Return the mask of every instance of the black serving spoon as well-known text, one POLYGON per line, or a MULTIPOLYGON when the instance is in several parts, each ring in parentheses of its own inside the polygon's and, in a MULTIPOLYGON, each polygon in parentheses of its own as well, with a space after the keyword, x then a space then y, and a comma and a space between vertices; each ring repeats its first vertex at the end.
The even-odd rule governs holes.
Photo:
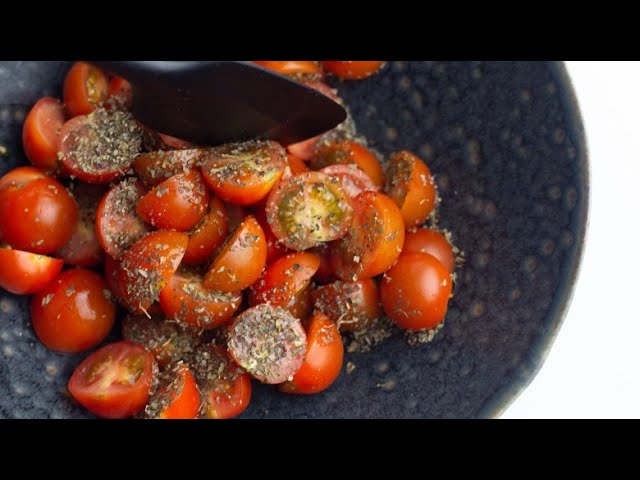
POLYGON ((92 63, 110 73, 123 77, 131 83, 133 91, 133 101, 132 112, 142 123, 158 131, 202 145, 215 145, 258 138, 272 139, 286 145, 312 137, 329 130, 346 119, 346 112, 342 106, 313 89, 249 62, 221 61, 93 61, 92 63))

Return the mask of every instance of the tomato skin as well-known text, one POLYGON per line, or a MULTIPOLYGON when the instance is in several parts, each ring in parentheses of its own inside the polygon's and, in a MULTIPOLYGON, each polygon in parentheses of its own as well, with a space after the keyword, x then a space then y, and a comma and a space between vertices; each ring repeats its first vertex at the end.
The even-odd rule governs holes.
POLYGON ((204 279, 204 288, 225 292, 234 292, 242 290, 255 282, 260 276, 266 264, 266 242, 264 232, 253 215, 248 215, 227 241, 213 261, 204 279))
POLYGON ((149 399, 151 391, 153 377, 157 368, 152 355, 142 347, 128 342, 124 341, 106 345, 89 356, 77 367, 70 379, 68 385, 69 392, 77 401, 95 415, 110 419, 127 418, 143 410, 149 399))
POLYGON ((455 269, 455 255, 451 245, 444 234, 434 229, 422 228, 414 231, 408 231, 405 236, 405 240, 403 248, 403 253, 421 252, 431 254, 437 259, 447 268, 450 273, 453 273, 455 269))
POLYGON ((78 208, 73 198, 62 184, 54 179, 33 171, 32 167, 21 167, 6 174, 0 181, 0 219, 9 219, 19 215, 21 221, 0 221, 0 239, 17 249, 42 254, 49 254, 64 246, 71 238, 78 216, 78 208))
POLYGON ((365 329, 376 319, 382 316, 382 311, 379 304, 380 300, 377 285, 373 279, 369 278, 355 282, 345 282, 339 281, 320 287, 313 292, 312 297, 315 308, 329 317, 337 326, 341 332, 351 332, 365 329))
POLYGON ((165 287, 161 290, 159 299, 161 307, 167 317, 185 325, 200 329, 212 329, 228 323, 242 302, 242 294, 238 292, 224 293, 204 289, 202 277, 179 271, 173 275, 165 287))
POLYGON ((318 62, 312 61, 254 61, 254 63, 268 69, 280 74, 294 77, 302 75, 304 76, 321 77, 322 73, 322 69, 318 62))
POLYGON ((257 203, 266 197, 274 186, 281 178, 287 165, 286 158, 286 153, 283 147, 274 141, 250 141, 241 143, 229 144, 210 149, 203 158, 202 169, 205 180, 213 192, 224 201, 241 205, 251 205, 257 203))
POLYGON ((55 279, 62 269, 64 261, 50 257, 12 249, 0 248, 0 287, 14 294, 25 295, 33 294, 43 289, 55 279))
POLYGON ((67 113, 71 117, 89 114, 98 106, 106 101, 108 97, 109 89, 108 80, 105 74, 99 69, 84 62, 76 62, 67 74, 64 81, 63 92, 64 101, 67 113))
POLYGON ((424 162, 418 157, 407 151, 402 151, 392 154, 387 165, 387 181, 385 187, 385 191, 396 203, 401 210, 406 228, 416 227, 424 223, 435 207, 436 197, 435 183, 430 171, 424 162))
POLYGON ((58 149, 58 140, 62 127, 65 122, 64 106, 59 100, 51 97, 43 97, 37 101, 28 114, 23 125, 22 136, 23 146, 27 157, 32 164, 45 170, 53 172, 59 170, 58 149))
POLYGON ((100 202, 96 214, 96 231, 99 243, 109 256, 119 260, 132 245, 152 229, 136 214, 136 206, 146 192, 142 184, 134 179, 125 179, 110 189, 100 202))
POLYGON ((384 173, 377 156, 363 145, 353 140, 336 140, 334 141, 322 142, 318 145, 316 153, 311 162, 312 168, 318 170, 331 165, 342 164, 350 165, 354 164, 368 176, 376 187, 381 188, 384 186, 384 173))
POLYGON ((130 83, 122 77, 114 76, 109 81, 108 87, 108 91, 109 97, 113 98, 115 97, 120 103, 128 108, 131 107, 133 98, 132 87, 130 83))
POLYGON ((343 364, 344 350, 342 339, 334 322, 320 312, 316 312, 311 319, 307 331, 308 344, 304 362, 291 381, 279 385, 279 390, 286 393, 305 394, 314 394, 327 389, 338 378, 343 364))
POLYGON ((452 288, 452 281, 448 271, 434 256, 419 252, 402 254, 397 261, 385 274, 381 282, 380 291, 384 311, 400 328, 410 330, 430 329, 436 326, 444 320, 452 288))
POLYGON ((292 175, 294 175, 310 171, 310 170, 301 158, 298 157, 291 153, 287 153, 287 161, 292 175))
POLYGON ((113 326, 115 319, 116 307, 105 281, 101 276, 89 270, 79 269, 71 269, 63 272, 52 282, 32 298, 31 307, 31 319, 34 331, 42 343, 51 350, 68 353, 75 353, 84 351, 94 347, 104 340, 113 326))
POLYGON ((200 405, 200 394, 194 377, 187 365, 181 363, 160 375, 160 384, 157 391, 152 395, 145 409, 145 418, 170 419, 194 419, 198 416, 200 405))
POLYGON ((219 346, 209 344, 201 346, 197 351, 195 357, 200 360, 193 363, 195 376, 202 395, 203 417, 210 419, 227 419, 240 415, 248 406, 251 399, 252 388, 250 375, 242 371, 229 357, 225 349, 219 346))
POLYGON ((267 251, 267 257, 266 264, 270 265, 277 260, 289 252, 290 252, 284 244, 278 240, 278 239, 273 233, 267 219, 265 208, 254 208, 255 217, 262 228, 264 233, 267 251))
POLYGON ((229 232, 229 227, 224 205, 217 197, 211 196, 209 204, 209 210, 203 219, 189 234, 189 239, 186 251, 182 261, 186 265, 195 265, 207 262, 211 257, 217 248, 221 246, 229 232))
POLYGON ((209 201, 209 192, 199 171, 194 169, 184 173, 176 174, 155 187, 148 193, 141 198, 135 210, 141 218, 156 228, 161 229, 173 229, 179 231, 187 231, 194 227, 204 218, 209 201))
POLYGON ((333 271, 342 280, 350 282, 373 277, 386 271, 396 260, 401 253, 405 235, 404 223, 400 211, 392 199, 381 193, 369 191, 364 191, 353 200, 353 207, 355 212, 353 225, 345 237, 331 245, 330 262, 333 271))
POLYGON ((328 72, 342 79, 353 80, 358 80, 367 78, 378 72, 385 62, 383 61, 323 61, 322 64, 324 71, 328 72))
POLYGON ((188 236, 183 233, 173 231, 159 230, 146 235, 135 243, 122 258, 118 275, 118 280, 122 291, 124 303, 131 312, 140 314, 146 312, 178 268, 188 244, 188 236))
POLYGON ((167 145, 173 149, 187 149, 193 147, 194 145, 193 143, 167 134, 158 133, 162 141, 167 145))

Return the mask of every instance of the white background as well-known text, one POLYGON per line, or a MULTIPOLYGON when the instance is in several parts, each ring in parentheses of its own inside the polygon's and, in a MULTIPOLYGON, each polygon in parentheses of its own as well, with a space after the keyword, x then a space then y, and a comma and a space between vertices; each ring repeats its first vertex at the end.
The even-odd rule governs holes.
POLYGON ((582 113, 589 147, 591 174, 591 200, 587 241, 580 274, 568 314, 543 367, 530 385, 510 406, 501 418, 640 418, 640 209, 640 62, 567 62, 567 67, 575 88, 582 113))

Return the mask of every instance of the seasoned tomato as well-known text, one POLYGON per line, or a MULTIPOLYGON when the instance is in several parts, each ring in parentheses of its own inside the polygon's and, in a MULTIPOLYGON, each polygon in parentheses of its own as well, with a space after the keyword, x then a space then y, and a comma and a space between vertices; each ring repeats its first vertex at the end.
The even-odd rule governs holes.
POLYGON ((258 207, 254 209, 256 219, 262 228, 265 235, 265 239, 267 251, 267 257, 266 264, 270 265, 278 259, 285 255, 289 251, 285 245, 281 242, 278 239, 273 233, 267 219, 265 208, 261 207, 258 207))
POLYGON ((120 103, 126 107, 130 108, 132 104, 132 88, 130 83, 122 77, 115 76, 110 79, 108 86, 109 97, 116 99, 120 103))
POLYGON ((124 180, 109 190, 99 203, 96 213, 96 230, 100 244, 107 254, 116 259, 120 259, 131 246, 149 232, 151 228, 136 214, 136 206, 145 193, 144 187, 132 177, 124 180))
POLYGON ((317 61, 255 61, 255 63, 263 67, 281 74, 297 78, 320 78, 322 75, 322 69, 317 61))
POLYGON ((72 192, 78 206, 79 212, 79 217, 70 240, 61 249, 56 252, 56 255, 69 265, 84 267, 91 267, 99 265, 104 260, 104 251, 101 246, 96 231, 96 213, 97 207, 104 193, 104 189, 98 186, 83 184, 79 184, 74 187, 72 192))
POLYGON ((144 418, 159 419, 194 419, 198 417, 200 405, 200 394, 195 379, 188 366, 182 363, 178 363, 171 368, 161 373, 158 378, 159 384, 157 390, 151 396, 149 402, 145 408, 144 413, 144 418))
POLYGON ((187 149, 193 147, 193 143, 167 134, 158 133, 160 137, 165 144, 173 149, 187 149))
POLYGON ((405 236, 405 242, 403 248, 403 253, 420 252, 426 253, 432 255, 442 263, 447 268, 450 273, 453 273, 455 269, 455 255, 451 245, 443 233, 433 229, 421 228, 414 231, 408 231, 405 236))
POLYGON ((73 198, 64 186, 54 179, 47 176, 34 167, 20 167, 11 171, 0 179, 0 239, 17 249, 40 254, 50 254, 62 247, 70 240, 78 218, 78 208, 73 198))
POLYGON ((434 208, 436 199, 436 191, 433 178, 426 164, 418 157, 407 151, 402 151, 393 154, 388 162, 385 192, 391 197, 401 210, 406 228, 410 228, 423 224, 434 208))
POLYGON ((264 232, 254 217, 249 214, 243 221, 233 234, 227 240, 213 260, 204 280, 204 288, 226 292, 233 292, 242 290, 255 282, 260 276, 266 264, 266 244, 264 232))
POLYGON ((158 318, 149 318, 143 315, 128 315, 122 322, 122 335, 125 340, 142 346, 152 353, 161 370, 173 363, 188 359, 201 340, 199 336, 195 330, 182 327, 178 323, 158 318))
POLYGON ((376 73, 382 66, 386 62, 382 61, 323 61, 322 66, 323 70, 343 79, 356 80, 367 78, 376 73))
POLYGON ((292 379, 303 363, 307 344, 306 334, 299 320, 294 317, 285 309, 267 304, 260 304, 246 310, 237 317, 230 328, 228 338, 228 347, 231 358, 255 378, 264 383, 273 384, 279 384, 292 379))
POLYGON ((311 162, 312 168, 318 170, 331 165, 343 164, 348 165, 354 165, 365 173, 371 180, 375 186, 381 188, 384 184, 384 174, 377 156, 363 145, 353 140, 330 140, 319 144, 315 155, 311 162))
POLYGON ((41 290, 51 283, 60 272, 63 266, 63 261, 55 258, 7 248, 0 248, 0 287, 14 294, 26 295, 35 293, 41 290))
POLYGON ((229 232, 229 227, 224 205, 217 197, 211 196, 209 203, 209 210, 203 219, 192 231, 188 232, 189 240, 185 254, 182 261, 186 265, 197 265, 208 261, 211 257, 216 249, 222 245, 229 232))
POLYGON ((434 256, 419 252, 402 254, 397 261, 385 274, 381 282, 380 291, 384 311, 400 328, 411 330, 431 329, 444 320, 446 314, 448 301, 451 295, 452 287, 452 281, 448 271, 434 256))
POLYGON ((301 251, 323 243, 342 238, 350 226, 352 215, 352 209, 348 198, 339 183, 338 179, 319 172, 309 172, 295 175, 279 183, 274 189, 269 197, 266 211, 268 222, 274 234, 283 244, 292 249, 301 251))
POLYGON ((122 291, 119 282, 119 277, 120 263, 109 255, 105 255, 104 270, 104 275, 108 288, 117 302, 124 306, 122 291))
POLYGON ((237 416, 243 412, 249 404, 252 390, 250 375, 242 371, 237 365, 232 362, 224 348, 211 344, 200 346, 196 351, 192 365, 197 383, 201 392, 204 418, 213 419, 225 419, 237 416))
POLYGON ((100 183, 105 184, 125 175, 133 163, 135 157, 142 149, 142 131, 138 124, 129 112, 117 109, 107 111, 101 107, 90 114, 75 117, 65 123, 60 134, 59 148, 63 166, 71 174, 88 183, 100 183))
POLYGON ((51 97, 43 97, 34 105, 26 118, 23 126, 22 137, 25 154, 32 164, 45 170, 52 172, 59 170, 58 149, 59 136, 65 121, 64 107, 60 101, 51 97))
POLYGON ((279 390, 286 393, 307 394, 312 394, 320 392, 328 388, 338 378, 343 364, 344 348, 341 336, 334 322, 320 312, 316 312, 311 319, 307 331, 307 350, 303 364, 291 380, 279 386, 279 390))
POLYGON ((242 302, 242 294, 238 292, 221 292, 203 288, 203 276, 180 269, 169 281, 160 293, 160 304, 164 313, 168 318, 199 329, 211 329, 219 327, 229 321, 242 302))
POLYGON ((364 330, 376 319, 380 317, 382 313, 379 303, 380 302, 378 288, 374 280, 370 278, 354 282, 345 282, 339 281, 320 287, 313 292, 312 296, 315 308, 327 315, 337 326, 341 332, 350 332, 364 330))
POLYGON ((89 114, 108 99, 109 92, 109 85, 107 77, 101 70, 84 62, 76 62, 67 74, 64 81, 63 92, 64 101, 67 112, 70 117, 89 114))
POLYGON ((245 143, 228 144, 217 148, 209 149, 203 160, 202 170, 206 181, 218 197, 228 202, 243 205, 249 205, 254 204, 266 197, 269 192, 280 179, 287 165, 286 152, 278 143, 271 141, 250 141, 245 143))
POLYGON ((293 176, 300 173, 304 173, 310 171, 310 170, 307 166, 302 159, 296 156, 291 153, 287 153, 287 160, 290 171, 293 176))
POLYGON ((75 370, 69 382, 68 387, 70 393, 77 401, 95 415, 105 418, 113 419, 129 417, 143 410, 149 399, 156 367, 153 356, 141 346, 124 341, 110 344, 96 351, 82 362, 75 370))
POLYGON ((62 273, 51 283, 32 298, 31 307, 31 320, 36 335, 45 346, 56 351, 71 353, 81 352, 94 347, 104 339, 110 331, 115 321, 116 307, 111 294, 104 279, 93 271, 81 269, 71 269, 62 273))
POLYGON ((172 231, 160 230, 146 235, 135 243, 122 258, 119 271, 119 282, 125 304, 129 310, 135 313, 143 313, 147 311, 176 271, 182 259, 188 243, 188 236, 183 233, 172 231))
POLYGON ((282 307, 289 312, 292 316, 302 321, 306 321, 306 320, 312 312, 313 308, 312 293, 312 286, 310 283, 309 285, 293 296, 289 302, 282 307))
POLYGON ((189 230, 199 223, 205 215, 209 201, 209 192, 201 174, 196 168, 185 173, 179 173, 161 183, 140 199, 136 211, 141 218, 156 228, 161 229, 172 229, 180 231, 185 231, 189 230))
POLYGON ((362 171, 354 164, 344 165, 346 164, 336 164, 325 167, 319 171, 328 175, 337 177, 346 194, 351 198, 356 198, 362 191, 377 191, 378 189, 373 183, 369 176, 362 171))
POLYGON ((355 211, 353 224, 345 237, 331 246, 331 253, 330 260, 333 271, 344 281, 355 281, 376 276, 386 271, 395 261, 401 253, 404 241, 405 231, 403 220, 400 212, 394 201, 382 193, 368 191, 360 194, 352 203, 355 211))
POLYGON ((205 149, 184 149, 186 150, 154 151, 140 154, 136 156, 133 164, 135 172, 139 179, 147 186, 154 186, 166 180, 175 174, 187 172, 196 166, 200 159, 206 151, 205 149))
POLYGON ((316 254, 320 259, 319 267, 314 276, 314 280, 318 283, 323 285, 338 280, 332 269, 330 262, 330 253, 329 244, 324 244, 310 250, 310 252, 316 254))
POLYGON ((263 275, 251 287, 248 303, 252 306, 262 303, 269 303, 274 306, 286 307, 293 298, 308 286, 320 263, 319 257, 311 253, 303 252, 297 252, 288 254, 277 260, 267 268, 263 275))

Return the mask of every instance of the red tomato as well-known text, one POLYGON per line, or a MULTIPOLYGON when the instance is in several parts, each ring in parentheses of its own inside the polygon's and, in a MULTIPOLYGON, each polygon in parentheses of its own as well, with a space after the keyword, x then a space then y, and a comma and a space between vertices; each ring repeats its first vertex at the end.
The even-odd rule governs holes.
POLYGON ((328 243, 321 246, 311 249, 310 252, 315 253, 320 259, 320 264, 314 276, 315 281, 320 284, 326 284, 338 280, 330 264, 330 253, 328 243))
POLYGON ((286 246, 281 242, 278 239, 273 233, 267 221, 266 213, 264 208, 255 208, 255 217, 262 228, 265 235, 265 239, 267 250, 267 257, 266 264, 269 265, 289 252, 286 246))
POLYGON ((320 172, 309 172, 295 175, 279 183, 270 194, 266 208, 267 219, 273 233, 283 244, 292 249, 301 251, 323 243, 341 238, 346 232, 350 225, 352 216, 352 209, 349 201, 338 180, 320 172))
POLYGON ((201 393, 204 413, 204 418, 215 419, 225 419, 234 417, 242 413, 248 407, 251 397, 251 380, 249 375, 245 373, 232 362, 223 348, 209 343, 197 349, 194 356, 197 360, 192 363, 196 379, 201 393))
POLYGON ((452 287, 452 281, 448 271, 434 256, 424 253, 407 253, 401 255, 398 260, 385 274, 381 282, 380 292, 384 311, 400 328, 410 330, 432 329, 444 320, 446 314, 448 301, 451 295, 452 287))
POLYGON ((165 134, 159 133, 160 137, 165 144, 174 149, 187 149, 193 147, 193 143, 186 140, 184 140, 165 134))
POLYGON ((104 251, 101 246, 96 231, 96 212, 98 204, 104 192, 102 188, 85 184, 79 184, 73 190, 73 194, 79 209, 79 217, 70 240, 66 245, 56 252, 56 255, 69 265, 84 267, 91 267, 101 264, 104 258, 104 251))
POLYGON ((267 303, 257 305, 248 309, 236 317, 228 332, 228 348, 231 358, 254 377, 264 383, 273 384, 281 383, 291 379, 300 368, 304 360, 307 343, 306 334, 299 320, 294 317, 286 310, 280 307, 275 307, 267 303))
POLYGON ((169 365, 176 362, 189 359, 194 349, 200 344, 201 340, 196 331, 192 329, 185 329, 175 322, 147 317, 143 315, 129 315, 122 320, 122 334, 124 339, 132 343, 139 344, 152 353, 160 368, 164 368, 169 365))
POLYGON ((60 132, 65 122, 64 107, 60 101, 51 97, 43 97, 34 105, 25 120, 22 133, 23 146, 27 157, 33 165, 52 172, 59 170, 58 149, 58 144, 60 132))
POLYGON ((320 78, 322 75, 322 70, 318 62, 314 61, 255 61, 253 62, 267 69, 274 71, 283 75, 291 76, 297 78, 320 78))
POLYGON ((423 224, 434 208, 436 199, 436 192, 434 180, 426 164, 416 156, 406 150, 392 154, 387 166, 387 180, 384 191, 393 199, 400 209, 407 229, 423 224))
POLYGON ((109 97, 117 99, 117 101, 128 108, 130 108, 132 104, 132 88, 130 83, 122 77, 115 76, 110 79, 108 86, 109 97))
POLYGON ((119 282, 119 277, 120 263, 109 255, 105 255, 104 275, 106 283, 114 298, 117 302, 124 306, 122 291, 119 282))
POLYGON ((229 232, 228 222, 225 210, 224 204, 214 196, 210 196, 209 209, 203 220, 189 233, 189 240, 185 254, 182 261, 186 265, 195 265, 207 262, 211 257, 216 249, 222 245, 229 232))
POLYGON ((351 283, 339 281, 320 287, 313 292, 312 296, 315 308, 329 317, 337 326, 341 332, 350 332, 364 330, 376 319, 380 317, 382 313, 379 303, 378 287, 372 278, 351 283))
POLYGON ((354 216, 354 221, 349 231, 345 237, 331 246, 330 262, 333 270, 339 278, 345 281, 355 281, 376 276, 386 271, 395 261, 401 253, 404 241, 405 231, 403 220, 400 212, 394 201, 382 193, 367 191, 361 194, 353 200, 354 216))
POLYGON ((291 174, 294 175, 310 171, 310 170, 304 162, 303 160, 296 156, 291 153, 287 153, 287 160, 288 164, 291 174))
POLYGON ((67 74, 64 82, 63 93, 64 101, 67 112, 70 117, 89 114, 98 106, 105 102, 108 98, 109 90, 108 80, 105 74, 99 69, 83 62, 76 62, 67 74))
POLYGON ((105 418, 113 419, 129 417, 143 410, 149 399, 156 366, 152 355, 142 347, 124 341, 110 344, 96 351, 82 362, 75 370, 69 382, 68 387, 70 393, 77 401, 95 415, 105 418))
POLYGON ((128 309, 135 313, 143 313, 147 311, 176 271, 181 261, 187 246, 188 238, 186 234, 172 231, 160 230, 146 235, 135 243, 122 258, 119 273, 119 283, 122 290, 123 299, 128 309))
POLYGON ((187 231, 194 227, 204 218, 209 201, 209 192, 200 172, 194 169, 184 173, 176 174, 155 187, 151 191, 141 198, 137 206, 136 211, 141 218, 156 228, 163 229, 172 229, 180 231, 187 231))
POLYGON ((35 333, 43 344, 51 350, 69 353, 77 353, 93 348, 106 338, 115 321, 116 307, 105 280, 99 275, 89 270, 79 269, 71 269, 62 273, 51 283, 32 298, 31 307, 31 320, 35 333))
POLYGON ((131 246, 151 230, 136 213, 136 207, 139 201, 145 193, 144 187, 132 177, 124 180, 109 190, 99 203, 96 215, 96 232, 101 246, 113 259, 120 259, 131 246))
POLYGON ((362 191, 377 191, 378 189, 373 183, 369 176, 353 164, 348 165, 342 164, 338 164, 328 166, 320 170, 321 172, 338 178, 343 189, 348 196, 353 199, 359 195, 362 191))
POLYGON ((377 156, 371 151, 359 143, 352 140, 337 140, 333 141, 322 142, 319 144, 315 155, 311 162, 312 168, 318 170, 331 165, 342 164, 348 165, 352 164, 367 174, 375 186, 380 188, 384 186, 384 174, 377 156))
POLYGON ((45 175, 33 167, 20 167, 11 171, 0 179, 0 238, 14 248, 40 254, 49 254, 64 246, 71 238, 78 216, 78 208, 72 196, 58 181, 45 175))
POLYGON ((254 217, 249 214, 243 221, 233 234, 228 239, 214 259, 204 279, 204 288, 226 292, 233 292, 242 290, 255 282, 260 276, 266 264, 266 244, 264 232, 254 217))
POLYGON ((7 248, 0 248, 0 287, 14 294, 26 295, 35 293, 41 290, 51 283, 60 272, 63 266, 63 261, 55 258, 7 248))
POLYGON ((225 203, 224 205, 227 215, 229 231, 232 232, 236 230, 240 225, 243 221, 247 213, 246 209, 238 205, 230 203, 225 203))
POLYGON ((138 124, 129 112, 117 109, 109 111, 100 108, 88 115, 77 116, 66 122, 61 130, 59 148, 63 166, 69 173, 88 183, 108 183, 125 175, 133 163, 135 157, 142 149, 142 130, 138 124))
POLYGON ((414 231, 408 231, 405 236, 405 240, 403 248, 403 253, 420 252, 426 253, 432 255, 437 259, 447 268, 450 273, 453 273, 455 269, 455 256, 451 245, 443 233, 433 229, 422 228, 414 231))
POLYGON ((286 393, 307 394, 312 394, 320 392, 328 388, 339 376, 342 366, 344 354, 344 348, 341 336, 335 324, 330 319, 320 312, 316 312, 311 319, 307 332, 308 343, 304 362, 292 380, 280 385, 279 390, 286 393))
POLYGON ((159 377, 159 386, 155 393, 151 396, 148 404, 145 409, 145 418, 160 419, 194 419, 198 417, 200 405, 200 394, 195 379, 188 366, 184 364, 177 364, 176 366, 162 373, 159 377))
POLYGON ((376 73, 382 66, 386 62, 382 61, 322 61, 322 67, 325 72, 331 73, 342 79, 357 80, 367 78, 376 73))
POLYGON ((187 149, 185 150, 155 151, 146 153, 142 153, 136 156, 133 164, 135 172, 139 179, 147 186, 154 186, 166 180, 175 174, 187 172, 196 166, 199 161, 206 151, 206 149, 187 149))
POLYGON ((320 263, 319 257, 311 253, 303 252, 295 252, 280 258, 268 267, 259 280, 252 285, 249 297, 249 304, 253 306, 261 303, 269 303, 274 306, 286 307, 293 298, 308 286, 320 263))
POLYGON ((286 310, 294 317, 302 321, 305 321, 311 313, 313 309, 312 295, 312 286, 310 283, 309 285, 293 296, 289 302, 282 307, 286 310))
POLYGON ((201 276, 183 271, 178 271, 169 281, 160 293, 160 304, 165 315, 171 319, 189 326, 201 329, 211 329, 219 327, 229 321, 242 302, 242 293, 233 291, 228 293, 205 289, 203 285, 203 280, 201 276))
POLYGON ((204 158, 202 169, 205 179, 210 187, 218 197, 228 202, 243 205, 249 205, 254 204, 265 198, 274 185, 280 180, 287 164, 285 151, 278 143, 271 141, 251 141, 242 143, 229 144, 209 150, 204 158))

